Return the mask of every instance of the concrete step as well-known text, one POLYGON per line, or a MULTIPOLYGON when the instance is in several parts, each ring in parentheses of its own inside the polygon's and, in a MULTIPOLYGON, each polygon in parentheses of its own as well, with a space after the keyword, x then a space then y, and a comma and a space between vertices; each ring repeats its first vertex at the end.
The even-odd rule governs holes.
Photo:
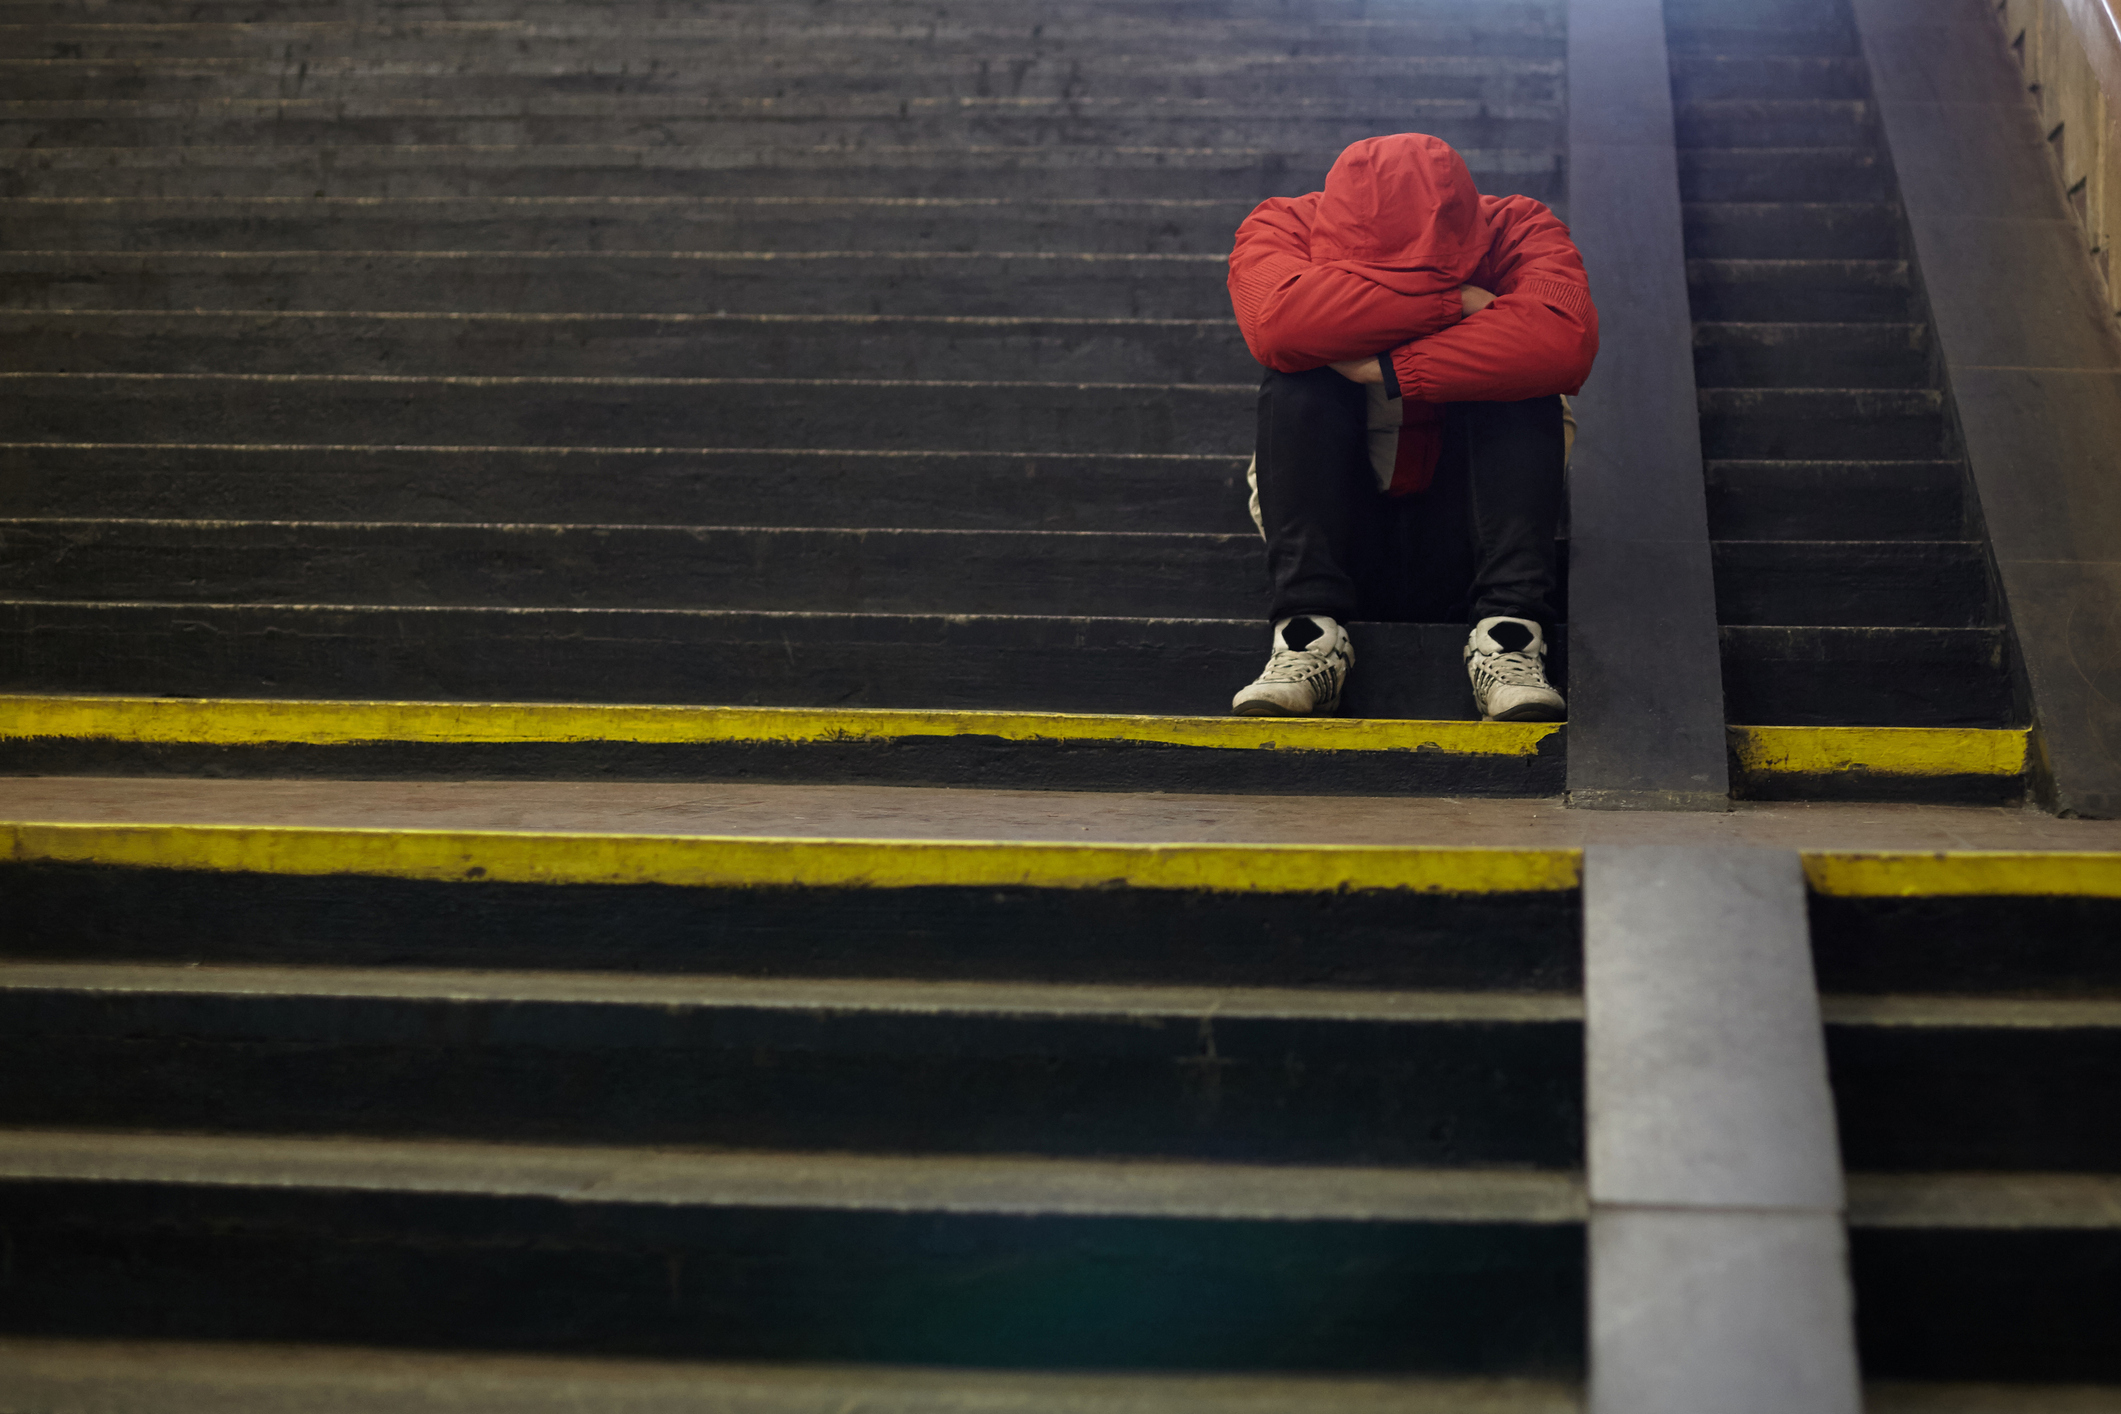
POLYGON ((2114 854, 2001 852, 1851 860, 1814 866, 1813 935, 1842 1148, 1850 1168, 1851 1267, 1857 1287, 1859 1339, 1867 1372, 1899 1380, 2026 1381, 2034 1386, 2111 1380, 2117 1363, 2107 1333, 2121 1317, 2112 1276, 2121 1253, 2121 1134, 2104 1100, 2121 1059, 2121 1008, 2110 938, 2121 895, 2114 854))
POLYGON ((39 1127, 489 1139, 509 1143, 677 1145, 798 1150, 1185 1158, 1300 1163, 1573 1168, 1582 1152, 1581 1003, 1573 994, 1369 992, 550 973, 0 963, 1 1050, 16 1081, 0 1094, 0 1125, 39 1127))
POLYGON ((102 1135, 15 1131, 0 1138, 0 1172, 22 1231, 0 1316, 12 1331, 49 1335, 445 1343, 460 1348, 762 1360, 851 1360, 1045 1368, 1345 1371, 1580 1377, 1584 1268, 1581 1188, 1571 1175, 955 1158, 579 1149, 371 1140, 102 1135), (124 1251, 121 1299, 99 1253, 124 1251))
POLYGON ((1687 270, 1693 319, 1704 322, 1906 322, 1919 317, 1919 298, 1912 289, 1907 262, 1896 260, 1842 259, 1688 259, 1687 270))
POLYGON ((583 99, 545 98, 530 106, 517 101, 415 100, 372 104, 335 98, 143 102, 108 101, 0 103, 0 145, 24 148, 463 146, 607 145, 753 153, 780 147, 942 146, 1240 148, 1282 144, 1328 150, 1382 132, 1427 131, 1467 150, 1552 147, 1558 137, 1560 113, 1551 103, 1496 108, 1475 100, 1408 100, 1362 108, 1340 100, 1233 103, 1191 99, 910 99, 701 101, 692 97, 598 96, 583 99))
POLYGON ((1894 190, 1889 161, 1875 146, 1830 148, 1682 148, 1678 154, 1682 198, 1689 203, 1748 202, 1878 202, 1891 199, 1894 190))
MULTIPOLYGON (((720 3, 709 0, 606 0, 592 13, 559 0, 275 0, 188 0, 178 9, 148 0, 8 0, 0 6, 0 22, 24 24, 220 24, 392 22, 582 23, 592 19, 616 26, 674 20, 724 23, 787 23, 791 8, 772 0, 720 3)), ((1467 25, 1464 8, 1447 0, 1400 4, 1382 17, 1364 0, 1171 0, 1034 0, 1030 3, 969 0, 952 6, 946 18, 963 20, 975 17, 1041 27, 1105 19, 1197 24, 1268 20, 1318 23, 1390 20, 1406 23, 1467 25)), ((913 0, 841 0, 825 18, 846 21, 930 22, 939 18, 932 6, 913 0)), ((1492 26, 1509 31, 1560 24, 1559 6, 1531 1, 1494 6, 1481 14, 1492 26)))
MULTIPOLYGON (((18 962, 504 970, 698 977, 1380 990, 1392 992, 1573 993, 1580 983, 1579 858, 1574 850, 1126 843, 1031 843, 921 836, 858 838, 812 838, 698 834, 676 816, 638 813, 644 787, 630 787, 618 815, 568 816, 557 832, 537 826, 538 815, 456 815, 460 829, 407 826, 404 814, 352 824, 329 808, 349 787, 312 784, 325 811, 296 809, 287 825, 12 824, 0 880, 15 918, 4 952, 18 962)), ((600 792, 579 786, 563 793, 579 802, 600 792)))
POLYGON ((1241 200, 1013 201, 997 198, 893 199, 664 197, 636 198, 141 200, 0 201, 0 239, 11 249, 136 251, 163 250, 739 251, 894 250, 1227 254, 1233 233, 1253 204, 1241 200))
POLYGON ((1860 100, 1868 98, 1867 70, 1860 58, 1812 56, 1783 57, 1727 56, 1691 52, 1675 55, 1672 65, 1673 98, 1678 103, 1730 100, 1814 99, 1819 100, 1860 100))
POLYGON ((982 315, 993 317, 1228 318, 1225 256, 919 252, 603 252, 487 253, 350 251, 113 253, 56 251, 0 253, 0 300, 15 309, 394 310, 448 312, 502 312, 982 315))
POLYGON ((1818 148, 1861 147, 1876 141, 1873 131, 1877 119, 1869 103, 1862 99, 1827 99, 1804 97, 1705 99, 1674 103, 1675 136, 1680 147, 1721 149, 1814 147, 1818 148))
POLYGON ((0 397, 20 435, 52 441, 212 442, 237 427, 254 445, 304 442, 384 445, 831 448, 925 451, 1244 455, 1248 448, 1254 389, 1248 385, 929 383, 890 380, 453 378, 280 375, 76 375, 0 374, 0 397))
POLYGON ((0 510, 12 516, 90 518, 120 506, 139 517, 171 519, 495 522, 533 512, 542 521, 695 525, 705 511, 743 525, 797 527, 838 521, 879 529, 1050 530, 1249 534, 1243 457, 934 452, 492 447, 130 445, 96 443, 0 445, 0 510))
POLYGON ((1701 321, 1694 325, 1694 361, 1698 388, 1925 388, 1931 386, 1931 343, 1927 323, 1736 323, 1701 321))
POLYGON ((1845 202, 1823 203, 1726 203, 1690 203, 1684 207, 1684 237, 1689 255, 1703 259, 1903 259, 1899 210, 1891 203, 1845 202))
MULTIPOLYGON (((0 197, 103 197, 107 198, 748 196, 1098 198, 1256 200, 1316 190, 1339 150, 936 146, 737 150, 627 146, 554 145, 538 147, 299 148, 245 147, 32 149, 0 172, 0 197)), ((1483 192, 1519 193, 1549 201, 1563 188, 1562 165, 1551 150, 1476 150, 1462 153, 1483 192)))
MULTIPOLYGON (((648 610, 420 608, 0 600, 0 687, 12 692, 342 697, 351 682, 379 700, 572 701, 1144 713, 1211 716, 1227 713, 1231 694, 1257 676, 1266 656, 1266 630, 1257 620, 1104 618, 1058 616, 964 617, 648 610)), ((1462 663, 1463 623, 1356 625, 1364 669, 1351 676, 1341 710, 1349 716, 1468 721, 1474 713, 1462 663)), ((1550 636, 1549 677, 1566 685, 1565 634, 1550 636)), ((1977 637, 1982 660, 2000 649, 1987 631, 1957 631, 1977 637)))
POLYGON ((1826 25, 1814 24, 1812 16, 1788 16, 1777 19, 1757 11, 1732 11, 1710 18, 1696 19, 1683 13, 1668 15, 1666 36, 1669 53, 1680 63, 1698 56, 1756 59, 1805 58, 1857 58, 1858 44, 1853 27, 1843 15, 1826 25))
POLYGON ((2007 727, 2020 721, 2009 678, 2007 631, 1999 627, 1963 628, 1724 625, 1721 631, 1726 715, 1731 722, 1804 726, 2007 727))
POLYGON ((1817 460, 1822 458, 1935 459, 1947 453, 1944 394, 1933 389, 1711 388, 1699 390, 1703 451, 1710 458, 1817 460))
POLYGON ((304 61, 355 59, 371 64, 453 62, 475 70, 485 58, 578 65, 624 58, 642 63, 706 57, 734 44, 769 55, 778 50, 797 59, 853 48, 929 57, 1013 49, 1052 55, 1129 53, 1181 59, 1286 54, 1388 57, 1457 54, 1557 59, 1564 44, 1560 26, 1542 18, 1530 25, 1486 25, 1457 12, 1445 20, 1258 18, 1199 24, 1160 14, 1128 17, 1086 7, 1069 17, 1046 20, 1020 7, 1002 6, 939 18, 922 7, 868 16, 764 6, 708 12, 707 18, 629 19, 622 24, 567 8, 555 19, 519 22, 491 20, 378 23, 276 21, 257 24, 44 24, 0 26, 0 48, 21 56, 110 61, 268 57, 293 67, 304 61))
POLYGON ((1865 540, 1951 540, 1968 534, 1964 468, 1956 461, 1753 461, 1730 459, 1708 462, 1707 479, 1710 530, 1713 540, 1824 540, 1839 536, 1865 540))
POLYGON ((1717 539, 1713 545, 1718 621, 1730 625, 1788 624, 1957 628, 2000 624, 2001 612, 1991 594, 1985 546, 1979 541, 1862 540, 1850 539, 1787 541, 1717 539))
MULTIPOLYGON (((749 1364, 487 1354, 337 1346, 0 1337, 0 1354, 16 1387, 50 1414, 81 1414, 118 1407, 164 1414, 273 1414, 294 1406, 339 1414, 552 1414, 595 1408, 617 1414, 842 1414, 852 1403, 875 1414, 1257 1414, 1274 1409, 1329 1408, 1360 1414, 1578 1414, 1582 1392, 1568 1381, 1357 1376, 1080 1374, 860 1365, 749 1364)), ((1998 1414, 1991 1405, 1966 1405, 1964 1414, 1998 1414)))
POLYGON ((1390 104, 1416 98, 1514 104, 1555 102, 1561 94, 1562 59, 1442 51, 1394 56, 1286 53, 1172 55, 1074 49, 1052 52, 1006 44, 981 52, 934 54, 900 47, 880 51, 827 46, 749 52, 747 64, 732 67, 705 50, 659 52, 647 57, 590 54, 523 59, 504 49, 482 54, 475 69, 450 60, 411 57, 385 62, 359 56, 291 62, 272 56, 108 60, 0 56, 5 91, 21 100, 76 101, 118 97, 137 100, 190 101, 323 98, 515 101, 600 94, 687 96, 711 99, 884 95, 912 99, 1095 98, 1246 100, 1314 99, 1327 92, 1347 101, 1390 104))
POLYGON ((742 378, 768 366, 818 378, 935 381, 1248 383, 1260 374, 1232 321, 861 315, 662 315, 109 311, 0 311, 0 372, 258 374, 262 373, 448 375, 474 370, 486 375, 562 377, 742 378))
MULTIPOLYGON (((1567 730, 1559 725, 1337 717, 1289 719, 1008 712, 499 703, 29 696, 4 699, 0 769, 25 774, 466 780, 827 782, 1054 791, 1177 791, 1204 794, 1555 796, 1563 790, 1567 730)), ((1770 732, 1745 737, 1766 773, 1797 755, 1770 732)), ((1832 743, 1849 759, 1869 761, 1866 744, 1844 739, 1832 743)), ((2001 760, 2007 750, 1959 753, 2001 760)))
POLYGON ((1266 617, 1268 589, 1258 537, 1154 533, 756 528, 685 526, 91 520, 0 522, 0 596, 88 602, 160 599, 204 603, 712 610, 904 615, 1023 615, 1066 601, 1078 614, 1161 619, 1266 617))

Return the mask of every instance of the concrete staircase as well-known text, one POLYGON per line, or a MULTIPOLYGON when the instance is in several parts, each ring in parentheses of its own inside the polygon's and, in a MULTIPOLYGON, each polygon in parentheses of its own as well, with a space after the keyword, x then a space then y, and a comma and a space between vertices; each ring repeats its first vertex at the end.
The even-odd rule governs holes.
MULTIPOLYGON (((1927 303, 1909 251, 1891 163, 1869 99, 1867 68, 1845 0, 1783 0, 1770 4, 1672 0, 1666 5, 1719 620, 1722 625, 1726 710, 1734 723, 1843 728, 2006 729, 2028 720, 2013 684, 2011 646, 1942 377, 1933 357, 1927 303)), ((1801 770, 1749 782, 1756 796, 2017 799, 2022 775, 1979 769, 1978 737, 1961 731, 1957 768, 1893 779, 1801 770)))

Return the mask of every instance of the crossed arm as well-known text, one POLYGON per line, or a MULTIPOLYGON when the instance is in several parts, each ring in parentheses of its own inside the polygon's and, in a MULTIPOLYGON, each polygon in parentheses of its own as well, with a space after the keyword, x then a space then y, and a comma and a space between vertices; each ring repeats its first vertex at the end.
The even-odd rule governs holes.
MULTIPOLYGON (((1329 366, 1344 377, 1359 384, 1378 384, 1384 382, 1380 356, 1332 362, 1329 366)), ((1494 301, 1495 295, 1476 286, 1462 286, 1459 292, 1464 314, 1470 315, 1486 307, 1494 301)))

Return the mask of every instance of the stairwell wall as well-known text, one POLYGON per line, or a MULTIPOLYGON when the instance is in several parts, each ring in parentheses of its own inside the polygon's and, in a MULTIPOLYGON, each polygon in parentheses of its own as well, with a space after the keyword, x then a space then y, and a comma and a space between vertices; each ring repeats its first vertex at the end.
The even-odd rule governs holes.
POLYGON ((2121 21, 2111 0, 1994 0, 1994 11, 2024 79, 2094 263, 2104 281, 2109 308, 2121 310, 2114 283, 2121 270, 2111 267, 2111 249, 2121 234, 2121 21))

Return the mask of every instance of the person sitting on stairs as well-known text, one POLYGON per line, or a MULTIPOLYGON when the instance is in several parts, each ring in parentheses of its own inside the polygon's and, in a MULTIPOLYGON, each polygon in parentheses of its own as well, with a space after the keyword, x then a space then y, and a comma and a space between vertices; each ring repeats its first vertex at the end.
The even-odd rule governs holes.
POLYGON ((1460 155, 1434 136, 1412 133, 1365 139, 1343 151, 1317 194, 1263 201, 1237 229, 1227 282, 1246 345, 1267 370, 1261 386, 1252 481, 1254 518, 1265 540, 1272 591, 1272 655, 1262 676, 1236 694, 1232 711, 1249 716, 1333 713, 1355 656, 1346 625, 1355 618, 1403 622, 1462 610, 1473 626, 1462 658, 1485 720, 1562 720, 1566 702, 1544 676, 1566 453, 1564 396, 1581 387, 1597 350, 1597 319, 1579 252, 1549 208, 1525 196, 1480 196, 1460 155))

